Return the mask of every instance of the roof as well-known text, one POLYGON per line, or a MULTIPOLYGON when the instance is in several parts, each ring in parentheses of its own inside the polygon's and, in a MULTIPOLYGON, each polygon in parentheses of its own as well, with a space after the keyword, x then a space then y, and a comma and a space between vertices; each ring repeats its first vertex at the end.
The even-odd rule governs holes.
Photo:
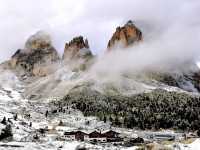
POLYGON ((74 133, 79 134, 89 135, 86 133, 81 131, 77 131, 74 133))
POLYGON ((112 135, 117 135, 120 133, 110 130, 108 131, 103 133, 103 134, 99 132, 95 131, 92 132, 88 134, 82 131, 78 131, 64 132, 64 135, 75 135, 80 134, 85 135, 89 135, 90 138, 100 138, 113 137, 111 136, 115 137, 112 135))
POLYGON ((104 134, 111 134, 109 133, 113 134, 111 133, 116 134, 121 134, 117 132, 112 130, 109 130, 103 133, 104 134))
POLYGON ((71 132, 64 132, 64 135, 75 135, 75 132, 73 131, 71 132))
POLYGON ((73 135, 80 134, 89 135, 81 131, 73 131, 71 132, 64 132, 64 135, 73 135))
POLYGON ((99 138, 106 137, 104 135, 96 131, 94 131, 90 133, 89 136, 91 138, 99 138))

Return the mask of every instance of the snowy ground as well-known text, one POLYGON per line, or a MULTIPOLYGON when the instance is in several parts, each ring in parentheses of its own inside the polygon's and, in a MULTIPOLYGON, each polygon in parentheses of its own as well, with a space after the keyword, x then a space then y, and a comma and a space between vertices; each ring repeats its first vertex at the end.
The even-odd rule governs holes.
MULTIPOLYGON (((3 120, 4 117, 9 118, 11 126, 12 126, 13 137, 12 141, 0 142, 0 150, 7 150, 11 149, 23 150, 29 149, 34 150, 43 150, 50 149, 48 150, 61 149, 74 150, 78 146, 84 146, 90 149, 106 150, 107 149, 123 149, 118 147, 98 145, 94 145, 83 143, 77 142, 55 141, 55 135, 62 134, 63 131, 80 129, 84 129, 88 131, 101 128, 106 129, 110 128, 109 124, 105 124, 94 117, 84 117, 81 112, 74 110, 70 108, 65 113, 57 113, 53 115, 49 115, 46 119, 45 115, 45 111, 54 109, 54 107, 46 101, 30 101, 24 98, 22 94, 24 87, 22 83, 10 72, 6 72, 5 74, 1 74, 0 77, 0 120, 3 120), (40 141, 34 141, 33 137, 36 133, 37 129, 45 127, 57 131, 57 133, 51 134, 50 133, 43 137, 40 137, 40 141), (58 126, 59 120, 63 120, 64 126, 58 126), (16 121, 13 117, 16 113, 18 116, 16 121), (87 121, 90 121, 89 125, 85 125, 87 121), (29 124, 32 123, 32 126, 29 124), (28 116, 30 113, 30 117, 28 116)), ((0 132, 6 126, 0 123, 0 132)))
POLYGON ((84 147, 90 150, 135 150, 137 147, 126 148, 110 146, 106 146, 94 145, 78 142, 74 141, 75 142, 65 142, 55 141, 55 142, 37 143, 30 142, 26 143, 14 142, 6 143, 0 143, 0 150, 24 150, 28 149, 35 150, 69 150, 75 150, 78 146, 79 148, 84 147), (2 145, 4 146, 1 146, 2 145))
MULTIPOLYGON (((13 140, 9 142, 0 142, 0 150, 24 150, 28 149, 35 150, 56 150, 60 149, 74 150, 78 146, 84 146, 90 149, 105 150, 133 150, 137 147, 126 148, 120 147, 115 147, 111 145, 94 145, 73 141, 75 142, 59 141, 55 140, 55 136, 61 135, 63 131, 68 131, 80 129, 87 132, 97 129, 102 129, 106 130, 110 128, 109 123, 104 123, 100 121, 94 117, 84 117, 80 111, 74 110, 70 108, 66 109, 65 113, 61 112, 53 114, 49 114, 48 117, 45 117, 45 112, 55 109, 51 102, 55 98, 47 99, 40 99, 40 101, 28 100, 24 98, 22 94, 24 91, 24 86, 12 72, 2 72, 1 71, 0 78, 0 120, 2 120, 5 116, 7 120, 9 117, 12 127, 13 136, 13 140), (37 129, 46 127, 53 130, 57 132, 49 133, 45 137, 40 137, 40 141, 34 141, 34 137, 36 133, 37 129), (18 113, 18 119, 14 121, 13 116, 18 113), (62 119, 64 126, 57 126, 62 119), (30 117, 27 115, 30 114, 30 117), (32 126, 29 124, 32 123, 32 126), (87 123, 89 120, 89 124, 87 123)), ((185 144, 176 143, 169 146, 174 149, 187 150, 196 150, 200 149, 200 140, 198 139, 191 144, 183 145, 185 144)), ((138 135, 147 134, 145 132, 123 129, 115 129, 128 136, 137 137, 138 135)), ((0 123, 0 132, 6 126, 0 123)), ((147 89, 152 89, 155 87, 149 87, 148 85, 147 89)), ((147 86, 146 84, 141 86, 147 86)), ((171 90, 175 90, 177 89, 169 89, 171 90)))

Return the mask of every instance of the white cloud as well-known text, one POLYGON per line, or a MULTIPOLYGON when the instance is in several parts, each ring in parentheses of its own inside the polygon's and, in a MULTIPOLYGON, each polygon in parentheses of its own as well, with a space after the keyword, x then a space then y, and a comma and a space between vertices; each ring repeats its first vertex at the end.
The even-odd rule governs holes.
MULTIPOLYGON (((53 38, 54 43, 59 52, 62 52, 64 48, 64 43, 68 41, 73 37, 81 34, 88 38, 93 52, 97 53, 105 49, 108 41, 114 31, 116 26, 124 24, 127 20, 131 19, 135 21, 138 26, 142 29, 145 37, 145 41, 155 39, 166 36, 165 40, 172 40, 184 37, 184 39, 179 41, 184 41, 184 43, 178 43, 187 47, 191 45, 192 40, 195 44, 199 38, 199 34, 200 22, 199 18, 200 10, 200 0, 147 0, 100 0, 98 1, 84 0, 22 0, 18 1, 14 0, 0 0, 0 21, 1 19, 0 28, 0 61, 7 59, 19 48, 22 48, 24 43, 29 36, 35 32, 41 29, 51 33, 53 38), (174 36, 169 38, 169 35, 174 36)), ((184 53, 191 55, 197 55, 191 47, 187 52, 184 47, 184 53)), ((181 46, 179 46, 177 52, 181 50, 181 46)), ((196 49, 200 49, 197 45, 196 49)), ((163 41, 164 45, 167 42, 163 41)))

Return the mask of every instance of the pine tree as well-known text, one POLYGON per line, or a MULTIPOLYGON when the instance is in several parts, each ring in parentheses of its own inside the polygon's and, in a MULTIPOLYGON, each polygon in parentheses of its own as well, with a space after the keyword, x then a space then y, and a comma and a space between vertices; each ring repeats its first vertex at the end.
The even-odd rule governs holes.
POLYGON ((32 122, 30 122, 29 126, 32 127, 32 122))
POLYGON ((126 127, 127 127, 128 123, 128 119, 125 117, 123 122, 123 126, 126 127))
POLYGON ((110 117, 109 120, 112 124, 113 123, 113 119, 111 115, 110 117))
POLYGON ((18 117, 18 115, 16 113, 14 116, 14 120, 16 121, 18 117))
POLYGON ((1 122, 2 124, 6 125, 7 123, 5 115, 3 119, 1 122))
POLYGON ((200 138, 200 129, 198 129, 197 134, 200 138))
POLYGON ((104 116, 103 120, 104 122, 105 124, 107 121, 107 119, 105 115, 104 116))
POLYGON ((115 123, 116 126, 120 126, 121 124, 117 115, 115 118, 114 124, 115 123))
POLYGON ((5 125, 7 126, 3 129, 2 130, 0 136, 0 140, 10 137, 12 137, 13 136, 12 131, 11 125, 5 125))
POLYGON ((63 124, 62 120, 60 120, 59 125, 59 126, 63 126, 63 124))
POLYGON ((45 113, 45 116, 47 119, 48 115, 48 109, 45 113))

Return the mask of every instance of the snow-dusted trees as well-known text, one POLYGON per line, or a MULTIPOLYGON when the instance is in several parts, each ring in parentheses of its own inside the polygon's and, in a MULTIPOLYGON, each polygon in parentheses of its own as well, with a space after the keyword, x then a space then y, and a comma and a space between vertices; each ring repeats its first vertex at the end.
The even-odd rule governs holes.
POLYGON ((3 119, 1 122, 2 124, 6 125, 7 123, 5 115, 3 119))
POLYGON ((198 129, 197 134, 200 138, 200 129, 198 129))
POLYGON ((66 101, 66 105, 73 105, 77 109, 83 112, 85 116, 95 115, 103 121, 109 120, 113 125, 117 126, 121 126, 129 128, 153 129, 158 129, 162 128, 167 129, 172 128, 184 130, 198 130, 200 127, 200 98, 195 96, 190 95, 185 93, 174 92, 170 92, 163 90, 156 90, 152 92, 148 93, 143 93, 131 96, 126 96, 118 95, 110 96, 103 95, 97 91, 87 90, 83 91, 73 92, 68 94, 62 101, 64 104, 66 101))
POLYGON ((18 116, 16 113, 13 118, 15 121, 17 120, 18 116))
POLYGON ((49 113, 48 110, 45 112, 45 117, 47 118, 49 113))
POLYGON ((11 125, 10 124, 6 125, 7 126, 3 129, 2 130, 0 136, 0 140, 2 140, 13 136, 12 131, 11 125))

